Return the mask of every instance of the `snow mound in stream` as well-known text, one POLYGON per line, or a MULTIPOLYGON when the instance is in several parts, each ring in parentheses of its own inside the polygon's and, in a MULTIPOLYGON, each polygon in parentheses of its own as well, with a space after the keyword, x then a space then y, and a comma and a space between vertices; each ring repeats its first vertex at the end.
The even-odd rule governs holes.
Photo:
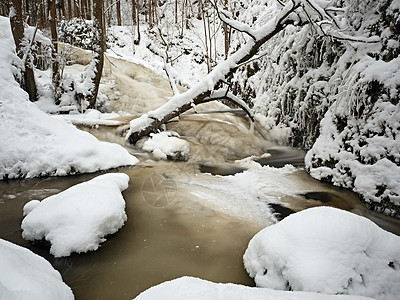
POLYGON ((12 67, 12 63, 20 63, 14 52, 14 43, 12 37, 8 18, 0 17, 0 85, 2 89, 0 95, 0 136, 1 140, 0 147, 0 179, 45 176, 60 176, 77 173, 92 172, 127 165, 133 165, 139 161, 119 145, 100 141, 90 134, 79 130, 72 125, 63 120, 51 117, 37 108, 35 104, 29 102, 27 93, 21 89, 12 75, 18 71, 12 67))
POLYGON ((49 300, 66 300, 75 299, 71 290, 63 281, 60 274, 46 260, 27 249, 11 243, 0 238, 0 298, 5 300, 14 299, 49 300))
POLYGON ((190 150, 190 146, 188 142, 180 139, 178 134, 174 132, 161 132, 156 134, 150 134, 151 138, 146 141, 142 146, 143 150, 148 151, 153 153, 157 158, 167 160, 165 159, 180 160, 187 160, 190 150))
POLYGON ((257 286, 283 290, 306 291, 330 294, 342 294, 361 295, 378 299, 398 299, 400 292, 400 237, 383 230, 366 218, 344 211, 328 207, 318 207, 305 210, 291 215, 274 225, 265 228, 253 237, 244 255, 244 261, 246 269, 256 282, 257 286))
POLYGON ((27 215, 22 222, 23 237, 28 240, 38 240, 45 239, 51 243, 50 253, 57 257, 69 256, 73 252, 85 252, 99 249, 99 244, 105 241, 105 236, 117 232, 123 225, 127 218, 125 211, 125 202, 121 194, 122 191, 128 188, 129 176, 122 173, 111 173, 96 177, 89 181, 78 184, 58 194, 49 197, 41 201, 33 200, 27 203, 24 208, 24 215, 27 215))
POLYGON ((248 300, 330 300, 366 300, 371 298, 353 296, 337 295, 326 295, 314 293, 302 292, 292 292, 280 291, 264 288, 257 288, 234 284, 215 283, 197 278, 189 277, 183 277, 157 285, 140 294, 135 300, 152 300, 156 299, 171 300, 239 300, 245 299, 248 300))

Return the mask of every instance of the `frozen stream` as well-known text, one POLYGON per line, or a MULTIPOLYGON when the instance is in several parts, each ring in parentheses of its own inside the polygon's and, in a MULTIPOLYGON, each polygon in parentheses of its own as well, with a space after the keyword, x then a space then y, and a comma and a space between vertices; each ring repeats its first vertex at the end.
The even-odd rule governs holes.
MULTIPOLYGON (((187 114, 180 121, 168 124, 168 129, 178 132, 190 145, 190 156, 188 162, 157 161, 152 156, 126 144, 120 135, 124 127, 83 128, 101 139, 122 144, 141 161, 138 165, 111 171, 125 172, 130 176, 130 186, 123 194, 126 201, 127 222, 118 233, 108 239, 98 251, 56 259, 48 253, 48 246, 41 243, 32 244, 21 238, 22 206, 33 198, 39 200, 64 190, 77 183, 91 179, 99 174, 90 174, 57 178, 0 181, 0 237, 26 247, 48 259, 61 273, 65 282, 71 287, 77 299, 131 299, 147 288, 164 281, 186 275, 194 276, 217 282, 229 282, 254 285, 243 268, 242 256, 249 241, 255 233, 289 213, 318 205, 329 205, 367 216, 386 229, 399 234, 400 221, 367 211, 354 194, 314 180, 302 169, 301 163, 304 153, 295 149, 280 147, 269 140, 269 134, 256 124, 254 135, 248 131, 249 124, 246 118, 229 113, 214 112, 222 108, 216 104, 210 104, 198 110, 215 111, 211 113, 187 114), (263 164, 274 166, 267 167, 245 158, 253 155, 259 158, 267 151, 271 156, 258 160, 263 164), (297 167, 281 167, 289 162, 297 167)), ((102 93, 110 99, 110 110, 141 113, 163 103, 170 96, 167 83, 144 68, 118 60, 113 60, 118 68, 103 79, 102 93)))

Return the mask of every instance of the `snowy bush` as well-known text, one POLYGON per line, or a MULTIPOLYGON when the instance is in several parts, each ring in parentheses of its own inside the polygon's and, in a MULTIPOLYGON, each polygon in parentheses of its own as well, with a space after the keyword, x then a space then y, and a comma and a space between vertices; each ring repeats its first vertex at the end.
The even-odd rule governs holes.
MULTIPOLYGON (((275 124, 290 126, 292 130, 291 144, 311 150, 307 157, 306 165, 311 174, 318 179, 330 181, 336 185, 354 189, 372 208, 396 215, 400 215, 400 183, 393 178, 393 174, 400 174, 399 117, 400 65, 399 61, 400 45, 400 6, 398 1, 382 0, 378 1, 372 0, 365 1, 348 0, 339 2, 338 11, 343 11, 340 24, 347 34, 342 38, 322 34, 316 24, 291 25, 263 47, 260 58, 241 68, 235 76, 235 90, 254 105, 254 111, 264 115, 275 124), (383 167, 388 167, 389 172, 385 173, 383 167), (357 41, 351 40, 350 36, 354 36, 357 41)), ((261 24, 268 15, 266 9, 259 9, 264 1, 255 1, 252 7, 241 11, 238 18, 248 23, 261 24)), ((233 50, 240 47, 240 39, 232 45, 233 50)))
POLYGON ((95 30, 93 26, 93 21, 79 18, 74 18, 71 20, 61 20, 58 29, 58 35, 59 41, 65 42, 80 48, 88 50, 93 50, 94 41, 96 38, 96 34, 95 30))
POLYGON ((305 291, 332 294, 340 294, 361 295, 379 299, 397 299, 400 294, 400 241, 399 237, 380 228, 370 220, 352 213, 328 207, 319 207, 305 210, 291 215, 274 225, 267 227, 254 236, 250 242, 244 256, 244 261, 246 269, 258 286, 282 290, 305 291))

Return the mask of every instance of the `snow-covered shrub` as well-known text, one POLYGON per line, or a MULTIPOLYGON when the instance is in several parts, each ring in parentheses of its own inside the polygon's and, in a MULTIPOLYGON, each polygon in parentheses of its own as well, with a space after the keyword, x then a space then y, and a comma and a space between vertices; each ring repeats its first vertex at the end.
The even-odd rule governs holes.
POLYGON ((394 300, 399 298, 400 290, 400 237, 382 229, 368 219, 346 211, 328 207, 318 207, 305 210, 291 215, 274 225, 267 227, 255 235, 251 241, 244 255, 245 268, 258 286, 282 290, 303 291, 331 294, 339 294, 360 295, 380 299, 394 300))
MULTIPOLYGON (((298 24, 289 26, 264 46, 259 59, 241 68, 234 78, 236 91, 254 105, 254 111, 268 117, 275 124, 291 126, 292 130, 291 144, 311 150, 307 157, 306 166, 314 177, 332 182, 336 185, 353 189, 374 208, 378 208, 393 214, 400 214, 400 184, 393 174, 400 174, 399 141, 399 117, 400 65, 399 61, 400 45, 400 6, 398 1, 385 0, 375 1, 344 0, 337 3, 342 14, 340 24, 346 34, 340 38, 323 34, 315 24, 298 24)), ((263 22, 268 13, 258 8, 264 1, 255 1, 253 6, 239 14, 238 19, 256 25, 263 22)), ((233 49, 240 47, 240 38, 238 44, 233 44, 233 49)))
POLYGON ((71 20, 61 20, 58 29, 58 35, 59 41, 65 42, 80 48, 88 50, 93 50, 94 40, 96 37, 95 29, 94 29, 92 20, 87 20, 79 18, 74 18, 71 20))

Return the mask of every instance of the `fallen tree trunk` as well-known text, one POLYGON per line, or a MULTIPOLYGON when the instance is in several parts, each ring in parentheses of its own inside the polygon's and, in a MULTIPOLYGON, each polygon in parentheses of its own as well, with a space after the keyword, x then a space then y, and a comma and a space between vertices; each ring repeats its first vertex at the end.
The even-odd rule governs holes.
POLYGON ((300 6, 299 0, 291 0, 278 11, 276 17, 257 30, 253 30, 241 23, 237 22, 232 22, 225 16, 220 17, 231 26, 246 33, 251 37, 240 49, 218 65, 200 82, 184 93, 175 95, 166 103, 157 109, 141 116, 140 118, 131 121, 129 130, 126 137, 131 144, 135 144, 139 139, 158 129, 163 124, 199 104, 211 101, 225 99, 233 101, 237 104, 253 119, 251 111, 243 101, 239 101, 235 96, 228 93, 228 89, 215 91, 213 90, 228 78, 242 65, 251 59, 257 53, 261 46, 285 28, 289 24, 294 23, 288 16, 300 6))

